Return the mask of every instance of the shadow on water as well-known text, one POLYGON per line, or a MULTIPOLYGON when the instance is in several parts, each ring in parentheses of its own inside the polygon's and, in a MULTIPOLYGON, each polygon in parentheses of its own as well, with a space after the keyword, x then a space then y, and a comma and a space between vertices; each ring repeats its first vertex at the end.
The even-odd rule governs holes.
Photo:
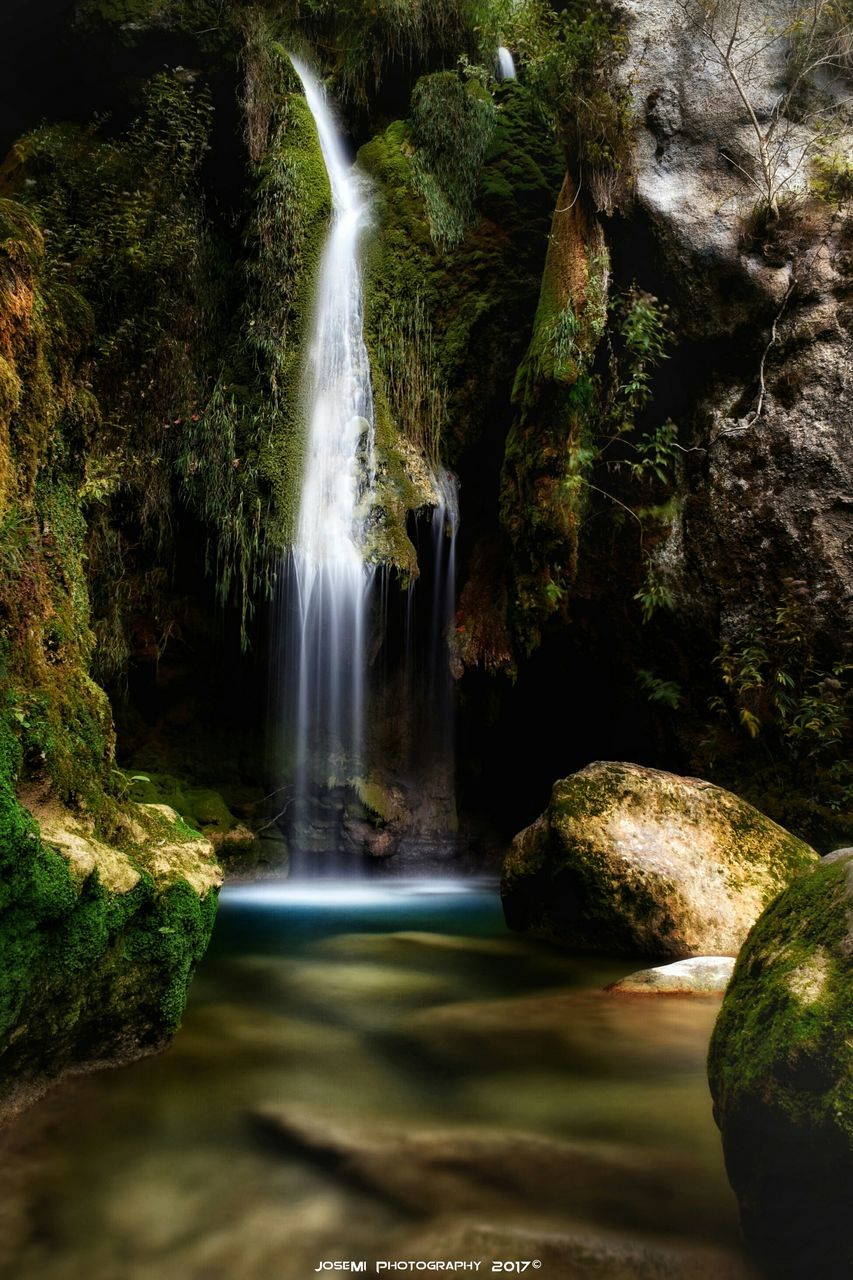
POLYGON ((20 1118, 4 1139, 0 1220, 0 1275, 52 1280, 301 1280, 329 1259, 392 1258, 483 1258, 537 1256, 552 1277, 747 1276, 737 1252, 735 1209, 724 1174, 705 1081, 704 1058, 718 1001, 681 999, 624 1000, 601 990, 630 967, 623 961, 569 956, 544 943, 506 933, 496 884, 489 881, 234 884, 225 889, 212 945, 194 983, 183 1029, 168 1052, 125 1068, 68 1082, 20 1118))

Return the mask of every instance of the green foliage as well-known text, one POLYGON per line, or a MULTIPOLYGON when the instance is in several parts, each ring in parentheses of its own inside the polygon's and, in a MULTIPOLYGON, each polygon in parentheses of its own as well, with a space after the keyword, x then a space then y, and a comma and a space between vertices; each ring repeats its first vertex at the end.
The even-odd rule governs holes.
POLYGON ((666 706, 673 710, 677 710, 681 705, 683 697, 683 692, 681 687, 677 682, 660 678, 651 671, 640 668, 637 672, 637 677, 640 685, 647 693, 650 701, 666 706))
POLYGON ((371 97, 377 93, 387 68, 411 66, 430 60, 434 66, 449 61, 453 63, 461 52, 474 53, 476 46, 475 26, 482 6, 475 0, 343 0, 313 0, 302 9, 292 6, 291 21, 309 41, 325 51, 332 66, 334 92, 338 98, 369 108, 371 97))
POLYGON ((624 379, 618 387, 619 398, 626 411, 632 415, 647 405, 651 398, 651 373, 667 357, 667 349, 672 337, 668 324, 667 307, 660 304, 657 298, 641 290, 634 284, 626 293, 613 300, 612 307, 616 323, 616 332, 622 344, 621 373, 624 369, 624 379))
POLYGON ((231 10, 220 0, 79 0, 75 10, 75 21, 83 31, 97 30, 102 27, 116 28, 125 41, 132 42, 139 31, 152 30, 172 31, 193 37, 204 49, 222 47, 232 35, 231 10))
POLYGON ((426 204, 413 182, 412 144, 407 124, 398 120, 360 149, 359 160, 375 191, 376 230, 369 243, 366 267, 366 334, 373 367, 376 407, 382 547, 406 577, 414 566, 414 552, 406 533, 407 509, 430 499, 422 456, 432 459, 440 446, 444 462, 452 467, 459 450, 471 447, 483 432, 492 431, 510 390, 508 382, 525 340, 525 321, 534 311, 554 196, 562 176, 560 156, 524 86, 517 85, 501 101, 481 167, 474 214, 460 241, 439 250, 432 236, 426 204))
POLYGON ((836 758, 850 725, 852 667, 843 663, 824 670, 815 661, 812 640, 807 631, 808 613, 801 583, 789 582, 786 595, 767 630, 724 645, 714 661, 725 692, 714 697, 711 709, 733 719, 752 739, 770 730, 784 741, 792 758, 815 762, 836 758))
POLYGON ((762 793, 766 809, 799 829, 825 831, 840 823, 840 834, 853 809, 853 769, 847 752, 853 708, 853 666, 818 657, 819 641, 810 631, 807 587, 797 580, 787 580, 782 600, 773 615, 735 640, 725 642, 713 662, 720 688, 708 704, 719 724, 702 743, 703 764, 722 772, 739 739, 746 763, 740 766, 747 785, 757 794, 762 793))
POLYGON ((811 190, 820 200, 833 205, 843 205, 853 199, 853 163, 848 155, 837 153, 817 154, 812 160, 812 169, 811 190))
POLYGON ((444 72, 420 78, 413 91, 410 110, 410 131, 415 150, 411 160, 414 185, 425 198, 433 241, 443 247, 458 245, 474 216, 476 195, 482 164, 494 130, 495 108, 491 99, 473 82, 466 84, 455 72, 444 72))
POLYGON ((439 381, 432 329, 428 319, 422 296, 418 293, 413 300, 395 297, 377 318, 376 357, 384 378, 384 385, 390 411, 396 424, 420 455, 433 467, 438 463, 441 452, 442 438, 447 412, 447 390, 439 381))
POLYGON ((615 72, 624 57, 626 44, 620 18, 606 0, 572 0, 562 11, 546 13, 538 6, 526 6, 532 16, 530 46, 520 45, 524 60, 525 78, 556 128, 581 186, 586 188, 597 208, 611 212, 628 186, 630 150, 633 121, 629 89, 616 83, 615 72))
POLYGON ((205 397, 211 332, 216 326, 222 298, 212 266, 213 243, 201 216, 198 176, 211 126, 210 99, 185 72, 158 75, 147 85, 144 111, 122 136, 106 138, 96 126, 46 125, 17 143, 16 154, 27 180, 23 189, 31 214, 43 227, 46 247, 44 289, 51 306, 65 317, 66 328, 89 343, 87 370, 76 393, 77 412, 67 415, 62 438, 71 458, 85 458, 85 470, 78 482, 78 495, 89 514, 88 552, 95 584, 96 667, 102 678, 120 682, 129 646, 127 605, 134 596, 144 600, 143 582, 152 559, 168 558, 174 528, 174 488, 171 463, 182 431, 205 397))
POLYGON ((648 623, 660 609, 670 611, 674 610, 675 604, 670 588, 658 565, 653 560, 646 558, 646 571, 644 579, 634 598, 640 605, 644 624, 648 623))

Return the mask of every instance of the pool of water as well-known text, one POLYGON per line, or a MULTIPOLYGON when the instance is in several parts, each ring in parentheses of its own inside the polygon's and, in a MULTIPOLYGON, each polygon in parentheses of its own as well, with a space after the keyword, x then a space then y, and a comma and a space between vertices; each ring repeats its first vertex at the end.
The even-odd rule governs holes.
POLYGON ((602 988, 631 969, 630 962, 575 957, 505 931, 496 886, 485 882, 258 884, 225 888, 210 950, 196 977, 182 1029, 168 1052, 124 1068, 68 1081, 23 1115, 4 1137, 0 1183, 0 1274, 21 1280, 300 1280, 336 1260, 364 1260, 371 1275, 377 1259, 480 1259, 484 1275, 494 1259, 537 1262, 549 1277, 741 1276, 735 1203, 727 1185, 705 1079, 706 1046, 718 1005, 715 999, 615 997, 602 988))

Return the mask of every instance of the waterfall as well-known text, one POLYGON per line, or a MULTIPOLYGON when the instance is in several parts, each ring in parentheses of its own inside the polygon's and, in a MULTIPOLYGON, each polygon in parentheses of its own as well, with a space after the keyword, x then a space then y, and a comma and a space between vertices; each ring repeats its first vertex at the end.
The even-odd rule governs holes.
POLYGON ((362 756, 367 618, 373 570, 365 564, 361 549, 365 508, 369 503, 375 475, 373 405, 369 361, 363 335, 363 304, 358 245, 370 213, 366 185, 348 161, 324 89, 310 69, 295 56, 292 61, 316 125, 332 194, 332 218, 320 265, 312 327, 303 378, 303 406, 307 432, 305 461, 295 542, 286 569, 287 645, 285 683, 296 823, 309 822, 317 778, 345 783, 359 772, 362 756))
POLYGON ((455 849, 453 685, 447 639, 455 611, 455 549, 459 515, 456 479, 438 467, 432 477, 434 503, 412 519, 422 572, 416 589, 389 599, 394 569, 366 564, 363 552, 366 523, 373 515, 376 481, 373 398, 369 359, 365 343, 359 245, 370 218, 369 189, 348 159, 322 85, 303 61, 291 58, 316 126, 332 195, 332 216, 320 264, 302 379, 303 417, 306 427, 305 459, 295 538, 282 572, 283 644, 279 702, 284 714, 284 758, 277 761, 279 780, 275 819, 287 828, 295 875, 312 877, 354 868, 353 852, 371 852, 375 826, 360 816, 353 796, 389 789, 404 798, 394 806, 398 824, 393 837, 400 850, 439 849, 442 857, 455 849), (393 623, 401 608, 407 612, 402 630, 393 623))
POLYGON ((429 688, 435 735, 438 746, 443 748, 441 761, 450 800, 453 796, 454 760, 453 756, 454 726, 454 694, 449 662, 448 635, 454 621, 456 609, 455 599, 456 543, 459 524, 459 497, 456 477, 443 469, 433 477, 439 501, 432 514, 433 560, 433 595, 431 613, 431 633, 429 647, 429 688))
POLYGON ((499 46, 497 53, 497 77, 499 81, 516 80, 516 70, 514 60, 510 50, 503 46, 499 46))

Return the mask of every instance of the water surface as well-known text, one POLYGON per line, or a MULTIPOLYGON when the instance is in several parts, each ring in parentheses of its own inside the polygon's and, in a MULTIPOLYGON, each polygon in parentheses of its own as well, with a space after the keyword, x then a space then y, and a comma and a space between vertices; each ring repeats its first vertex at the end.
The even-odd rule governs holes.
POLYGON ((565 1261, 564 1235, 736 1248, 736 1209, 726 1182, 706 1085, 704 1061, 717 1000, 613 997, 600 989, 632 968, 627 962, 573 957, 506 932, 494 884, 368 882, 347 886, 330 884, 232 886, 225 890, 211 948, 195 979, 182 1031, 168 1052, 121 1069, 69 1081, 30 1110, 7 1134, 3 1150, 0 1271, 18 1280, 300 1280, 329 1259, 411 1256, 441 1256, 442 1246, 487 1250, 485 1231, 513 1240, 515 1250, 552 1259, 543 1276, 653 1274, 642 1270, 580 1271, 565 1261))

